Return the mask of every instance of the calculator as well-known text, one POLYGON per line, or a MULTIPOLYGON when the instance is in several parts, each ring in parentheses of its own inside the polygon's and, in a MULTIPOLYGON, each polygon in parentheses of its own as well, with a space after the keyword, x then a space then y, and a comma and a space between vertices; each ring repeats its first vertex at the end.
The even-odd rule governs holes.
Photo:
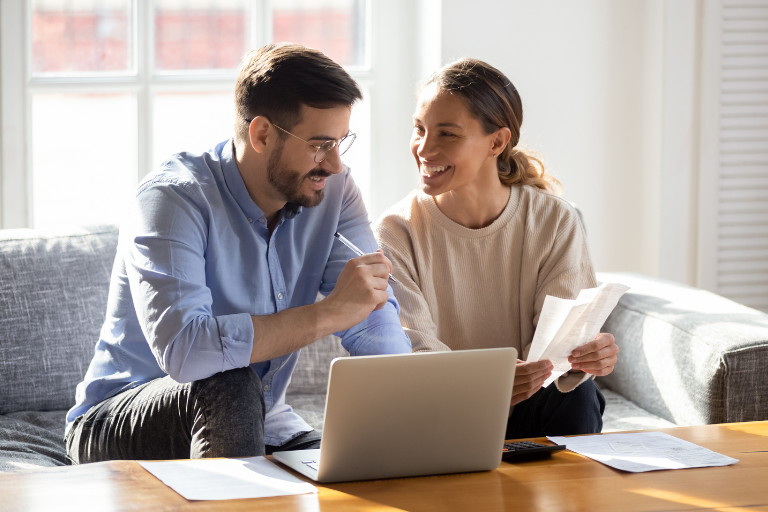
POLYGON ((527 441, 510 443, 504 443, 503 447, 502 458, 503 461, 512 461, 533 458, 545 457, 549 456, 554 452, 565 449, 566 445, 548 445, 527 441))

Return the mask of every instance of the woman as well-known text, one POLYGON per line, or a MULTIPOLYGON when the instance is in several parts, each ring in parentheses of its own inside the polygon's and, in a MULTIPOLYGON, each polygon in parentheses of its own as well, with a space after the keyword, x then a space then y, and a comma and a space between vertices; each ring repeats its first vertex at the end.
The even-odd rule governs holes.
MULTIPOLYGON (((393 264, 392 274, 400 281, 393 288, 401 306, 401 321, 416 351, 454 350, 513 346, 526 358, 546 295, 574 299, 580 290, 597 286, 583 230, 576 211, 557 195, 559 182, 545 173, 542 162, 518 147, 523 111, 517 90, 501 72, 482 61, 467 59, 450 64, 430 77, 419 94, 410 146, 420 175, 420 187, 386 212, 376 223, 375 232, 382 248, 393 264)), ((572 352, 572 371, 556 380, 555 386, 541 387, 554 366, 548 361, 528 363, 518 360, 506 438, 516 438, 601 432, 604 399, 591 377, 612 372, 618 349, 611 334, 603 334, 572 352)))

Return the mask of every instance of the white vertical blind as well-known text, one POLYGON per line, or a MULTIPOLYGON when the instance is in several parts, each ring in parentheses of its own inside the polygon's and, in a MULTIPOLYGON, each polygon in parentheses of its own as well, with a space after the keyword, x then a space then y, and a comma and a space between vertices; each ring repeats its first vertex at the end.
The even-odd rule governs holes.
POLYGON ((768 312, 768 0, 724 0, 722 12, 722 64, 720 90, 720 125, 718 195, 717 291, 723 295, 748 306, 768 312))

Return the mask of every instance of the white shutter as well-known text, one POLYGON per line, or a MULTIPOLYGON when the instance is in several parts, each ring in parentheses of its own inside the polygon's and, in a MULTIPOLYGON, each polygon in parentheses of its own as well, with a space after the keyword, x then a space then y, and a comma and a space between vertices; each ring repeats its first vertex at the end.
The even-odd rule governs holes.
POLYGON ((768 0, 724 0, 722 12, 722 42, 719 122, 720 134, 719 148, 717 262, 717 292, 748 306, 768 312, 768 0))

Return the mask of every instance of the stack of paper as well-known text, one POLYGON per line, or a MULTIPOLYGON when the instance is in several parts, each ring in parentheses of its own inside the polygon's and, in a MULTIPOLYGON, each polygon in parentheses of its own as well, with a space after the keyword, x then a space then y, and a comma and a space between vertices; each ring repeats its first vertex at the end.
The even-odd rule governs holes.
POLYGON ((293 476, 261 456, 242 459, 210 459, 182 460, 162 462, 139 462, 142 466, 165 484, 188 500, 213 500, 236 499, 292 495, 318 492, 316 487, 293 476))
POLYGON ((699 467, 724 466, 734 464, 740 461, 661 432, 643 432, 645 433, 612 434, 572 437, 547 437, 554 443, 567 445, 567 449, 588 457, 614 468, 630 472, 642 472, 669 469, 681 469, 699 467))
POLYGON ((527 361, 550 360, 554 366, 552 374, 543 384, 544 388, 572 368, 567 359, 574 349, 594 339, 621 297, 630 287, 617 283, 605 283, 601 287, 581 290, 577 298, 572 300, 546 296, 528 356, 527 361))

